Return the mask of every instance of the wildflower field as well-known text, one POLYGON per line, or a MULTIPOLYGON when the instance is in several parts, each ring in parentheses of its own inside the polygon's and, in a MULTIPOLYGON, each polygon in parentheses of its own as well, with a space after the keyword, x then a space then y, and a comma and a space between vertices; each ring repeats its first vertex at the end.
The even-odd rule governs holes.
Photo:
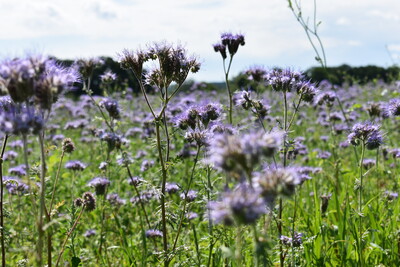
POLYGON ((398 201, 400 144, 400 85, 376 82, 364 85, 334 85, 327 81, 315 83, 296 69, 252 67, 243 71, 248 86, 238 87, 229 81, 229 73, 234 57, 245 43, 245 36, 225 32, 214 46, 215 55, 222 59, 227 88, 219 90, 206 90, 203 83, 196 83, 182 91, 188 77, 194 78, 201 67, 197 58, 191 56, 183 47, 163 42, 152 44, 141 50, 124 50, 119 53, 120 66, 136 78, 140 90, 114 86, 115 74, 108 71, 100 76, 103 96, 92 94, 93 71, 103 63, 95 58, 78 60, 69 68, 42 54, 2 60, 0 64, 0 82, 1 184, 1 252, 2 266, 400 266, 400 205, 398 201), (71 94, 80 85, 85 93, 79 96, 71 94))

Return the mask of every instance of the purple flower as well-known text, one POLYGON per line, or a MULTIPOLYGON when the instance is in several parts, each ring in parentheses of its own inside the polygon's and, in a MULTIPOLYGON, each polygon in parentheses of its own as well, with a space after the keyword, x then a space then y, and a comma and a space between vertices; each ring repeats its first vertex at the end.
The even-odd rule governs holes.
POLYGON ((70 160, 72 161, 68 161, 65 165, 65 168, 71 170, 76 171, 80 171, 84 170, 87 166, 87 165, 78 160, 70 160))
POLYGON ((389 115, 392 116, 400 116, 400 98, 396 98, 398 99, 394 99, 390 100, 387 106, 387 110, 389 115))
POLYGON ((86 231, 83 235, 84 237, 89 238, 87 237, 91 237, 95 235, 96 235, 96 230, 92 229, 90 229, 86 231))
POLYGON ((101 76, 100 74, 100 77, 101 81, 105 83, 110 83, 115 80, 116 80, 117 77, 115 73, 114 73, 110 70, 105 71, 101 76))
POLYGON ((186 200, 188 202, 192 202, 196 199, 197 195, 197 191, 193 190, 189 190, 186 194, 181 192, 180 197, 182 200, 186 200))
POLYGON ((348 136, 348 142, 353 145, 357 146, 360 142, 365 145, 366 145, 366 148, 371 150, 374 149, 378 148, 382 143, 383 145, 383 138, 379 130, 381 128, 377 125, 375 125, 370 122, 366 121, 367 122, 360 123, 356 123, 353 127, 351 132, 348 136))
POLYGON ((145 172, 146 171, 153 166, 154 166, 154 161, 152 160, 143 160, 141 164, 141 169, 140 167, 141 172, 145 172))
POLYGON ((298 247, 302 244, 302 240, 303 234, 301 233, 295 232, 294 235, 294 237, 292 238, 285 236, 282 235, 280 238, 280 239, 285 246, 290 247, 298 247))
POLYGON ((229 226, 235 223, 240 224, 254 224, 259 217, 267 212, 265 204, 258 191, 245 184, 240 184, 233 190, 224 192, 218 201, 209 202, 208 206, 210 210, 210 219, 215 223, 222 223, 229 226))
POLYGON ((165 190, 167 193, 172 194, 178 192, 180 189, 178 185, 179 184, 173 183, 166 183, 165 190))
POLYGON ((230 135, 226 134, 216 135, 210 142, 209 157, 207 161, 212 164, 215 168, 229 172, 235 172, 240 174, 241 172, 250 173, 263 157, 271 157, 277 150, 280 146, 282 139, 282 134, 276 133, 267 134, 261 131, 251 133, 242 135, 230 135))
POLYGON ((105 98, 107 99, 102 100, 99 104, 101 107, 106 109, 110 117, 114 119, 120 119, 120 114, 121 112, 117 101, 109 98, 105 98))
POLYGON ((27 174, 26 166, 23 164, 21 165, 19 165, 8 169, 8 172, 13 175, 16 175, 20 177, 22 176, 26 176, 27 174))
POLYGON ((163 233, 161 231, 154 229, 149 229, 151 230, 147 230, 145 234, 147 238, 159 238, 163 237, 163 233))
POLYGON ((90 187, 94 187, 97 195, 104 195, 108 186, 110 185, 110 181, 108 178, 104 177, 94 177, 87 185, 90 187))
POLYGON ((107 199, 112 206, 114 206, 118 207, 123 205, 126 204, 126 200, 120 198, 118 194, 117 193, 107 194, 107 199))
POLYGON ((128 180, 128 184, 131 185, 135 186, 135 187, 141 184, 141 182, 142 184, 144 180, 140 177, 139 176, 135 176, 131 178, 126 179, 128 180))

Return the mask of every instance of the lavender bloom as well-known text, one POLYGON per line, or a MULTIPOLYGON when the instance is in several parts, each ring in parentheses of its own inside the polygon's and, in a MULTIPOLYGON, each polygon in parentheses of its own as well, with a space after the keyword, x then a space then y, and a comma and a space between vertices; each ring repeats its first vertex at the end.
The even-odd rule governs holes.
POLYGON ((26 166, 23 164, 21 165, 19 165, 8 169, 8 172, 13 175, 20 176, 18 177, 26 176, 27 174, 26 166))
POLYGON ((103 100, 99 103, 100 107, 105 108, 107 111, 110 117, 114 119, 120 119, 120 114, 121 112, 117 101, 109 98, 103 100))
POLYGON ((120 198, 118 194, 117 193, 107 194, 107 199, 112 206, 114 206, 118 207, 123 205, 126 204, 126 200, 120 198))
POLYGON ((96 57, 92 57, 92 58, 83 59, 83 58, 76 60, 74 64, 75 69, 78 69, 84 78, 86 79, 92 76, 94 69, 98 67, 104 63, 104 61, 100 58, 96 57))
POLYGON ((301 246, 302 242, 302 240, 303 234, 301 233, 295 232, 294 234, 294 238, 292 238, 285 236, 282 235, 280 238, 280 239, 285 246, 290 247, 297 247, 301 246))
POLYGON ((244 35, 240 34, 234 34, 226 32, 226 33, 221 34, 221 43, 226 47, 227 47, 230 54, 232 56, 236 53, 239 47, 240 46, 244 46, 245 44, 244 35))
POLYGON ((101 81, 105 83, 110 83, 115 80, 116 80, 117 76, 117 75, 110 70, 105 71, 101 76, 100 74, 100 77, 101 81))
POLYGON ((235 190, 223 193, 219 201, 209 202, 208 206, 210 210, 210 219, 215 223, 222 223, 228 226, 233 225, 234 223, 247 225, 255 223, 258 218, 267 212, 263 198, 260 196, 258 191, 245 184, 241 184, 234 189, 235 190))
POLYGON ((17 105, 19 106, 14 105, 10 106, 8 110, 0 110, 0 131, 4 132, 4 133, 17 135, 38 134, 42 130, 44 126, 44 122, 42 116, 37 114, 38 112, 32 107, 27 107, 23 104, 17 105))
POLYGON ((154 167, 154 162, 153 160, 149 161, 151 160, 143 160, 141 164, 141 169, 140 167, 141 172, 144 172, 151 168, 153 165, 154 167))
POLYGON ((191 190, 190 190, 185 194, 186 193, 182 193, 181 192, 180 197, 182 200, 186 200, 188 202, 192 202, 196 199, 197 195, 197 191, 191 190))
POLYGON ((70 170, 77 171, 83 171, 87 166, 87 165, 78 160, 70 160, 72 161, 68 161, 65 165, 65 168, 70 170))
POLYGON ((132 197, 130 200, 131 203, 134 204, 141 202, 144 203, 148 202, 152 199, 157 199, 159 198, 159 194, 155 191, 151 190, 150 191, 146 191, 142 192, 139 196, 132 197))
POLYGON ((216 44, 214 44, 213 47, 215 52, 220 52, 221 55, 224 60, 227 58, 226 47, 225 45, 218 43, 216 44))
POLYGON ((27 101, 34 96, 35 103, 45 110, 50 110, 52 104, 57 100, 59 95, 64 91, 72 88, 74 82, 79 81, 79 76, 75 70, 73 69, 64 68, 55 62, 55 61, 43 56, 38 55, 25 58, 19 58, 2 62, 0 70, 0 81, 7 89, 10 96, 15 103, 22 103, 27 101))
POLYGON ((108 178, 104 177, 95 177, 87 184, 88 186, 96 188, 95 189, 96 195, 104 195, 108 186, 109 186, 110 182, 110 181, 108 178))
POLYGON ((151 230, 147 230, 145 234, 147 238, 158 238, 163 237, 163 233, 161 231, 154 229, 149 229, 151 230))
POLYGON ((267 73, 267 71, 262 67, 257 66, 253 66, 245 72, 248 77, 248 79, 256 82, 260 82, 264 81, 265 77, 267 73))
POLYGON ((400 116, 400 98, 396 99, 394 99, 390 100, 387 106, 387 110, 389 115, 392 116, 400 116))
POLYGON ((29 189, 29 186, 23 182, 18 178, 14 177, 3 176, 3 183, 5 186, 9 194, 14 195, 18 194, 23 194, 28 193, 29 189))
POLYGON ((320 93, 316 96, 314 102, 315 104, 320 106, 325 104, 329 107, 333 106, 333 104, 336 98, 336 94, 332 91, 328 91, 320 93))
POLYGON ((389 151, 389 155, 390 154, 392 155, 394 159, 399 158, 400 158, 400 149, 398 148, 394 149, 392 149, 389 151))
POLYGON ((131 185, 135 186, 135 187, 141 184, 141 182, 142 184, 144 180, 140 177, 139 176, 135 176, 131 178, 126 179, 128 180, 128 184, 131 185))
POLYGON ((396 192, 385 191, 384 194, 386 198, 388 201, 392 201, 398 198, 398 193, 396 192))
POLYGON ((179 184, 173 183, 166 183, 165 190, 167 193, 172 194, 178 192, 180 189, 178 185, 179 184))
POLYGON ((18 153, 12 150, 8 150, 10 151, 6 151, 3 156, 3 160, 6 161, 8 161, 16 159, 18 157, 18 153))
POLYGON ((267 75, 267 84, 271 86, 273 90, 278 91, 286 92, 290 92, 294 89, 298 90, 298 85, 301 80, 303 76, 300 72, 294 71, 290 69, 274 69, 269 71, 267 75))
POLYGON ((124 152, 123 154, 118 156, 117 159, 117 164, 121 166, 125 166, 124 167, 128 166, 134 162, 133 158, 132 157, 129 153, 124 152))
POLYGON ((371 150, 377 148, 383 143, 383 139, 381 134, 379 130, 380 127, 377 125, 372 124, 372 123, 367 121, 367 122, 360 123, 356 123, 353 127, 351 132, 348 136, 348 142, 353 145, 357 145, 361 142, 366 145, 366 148, 371 150))
POLYGON ((123 141, 123 140, 120 135, 117 134, 112 132, 103 131, 99 131, 98 133, 97 131, 97 136, 99 137, 101 141, 103 141, 107 142, 108 147, 109 151, 111 151, 115 149, 120 149, 122 145, 123 141))
POLYGON ((300 184, 303 182, 299 173, 295 168, 285 167, 287 168, 266 169, 262 172, 255 175, 253 179, 253 183, 260 191, 265 200, 265 202, 271 205, 274 201, 277 196, 288 196, 292 195, 295 191, 295 186, 300 184))
POLYGON ((252 171, 255 166, 259 163, 262 157, 271 157, 281 144, 281 140, 282 134, 277 133, 266 134, 262 131, 246 134, 241 136, 227 135, 228 134, 216 135, 211 141, 208 162, 212 164, 215 168, 229 172, 243 172, 248 173, 252 171))
POLYGON ((317 154, 317 158, 323 159, 327 159, 331 157, 331 153, 328 151, 321 151, 317 154))
POLYGON ((86 231, 83 235, 84 237, 88 238, 96 235, 96 230, 92 229, 90 229, 86 231))
POLYGON ((195 142, 197 146, 199 146, 200 147, 208 144, 209 134, 207 130, 201 130, 195 129, 197 130, 190 130, 186 132, 184 137, 187 142, 191 143, 195 142))
POLYGON ((366 158, 368 159, 364 159, 362 164, 364 165, 362 166, 366 169, 369 169, 374 166, 375 166, 376 162, 376 160, 374 159, 370 159, 366 158))
POLYGON ((194 219, 198 218, 198 214, 194 212, 187 212, 189 213, 185 214, 185 216, 189 221, 194 219))

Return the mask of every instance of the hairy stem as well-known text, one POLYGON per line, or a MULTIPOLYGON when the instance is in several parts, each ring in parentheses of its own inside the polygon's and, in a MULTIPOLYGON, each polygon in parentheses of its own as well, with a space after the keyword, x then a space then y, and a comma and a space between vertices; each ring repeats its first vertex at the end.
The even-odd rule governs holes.
POLYGON ((4 223, 3 202, 3 192, 4 188, 3 177, 3 158, 6 146, 7 145, 8 135, 5 135, 4 138, 1 151, 0 160, 0 215, 1 245, 2 263, 2 267, 6 267, 6 253, 5 249, 4 230, 4 223))

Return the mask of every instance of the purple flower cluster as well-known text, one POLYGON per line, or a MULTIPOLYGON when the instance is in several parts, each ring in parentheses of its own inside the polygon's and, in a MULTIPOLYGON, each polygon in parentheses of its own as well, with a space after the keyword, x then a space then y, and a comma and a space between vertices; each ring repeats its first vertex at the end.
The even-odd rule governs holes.
POLYGON ((229 226, 235 224, 254 224, 259 217, 267 212, 265 204, 258 191, 255 190, 247 184, 240 184, 233 190, 224 192, 219 201, 211 202, 208 205, 210 212, 210 219, 215 223, 222 223, 229 226))
POLYGON ((209 152, 208 162, 212 164, 215 168, 229 172, 234 172, 240 175, 244 172, 244 174, 251 173, 255 167, 255 166, 259 164, 261 159, 265 157, 272 157, 279 148, 282 141, 282 134, 276 133, 267 134, 261 131, 240 135, 233 135, 223 134, 217 135, 211 140, 209 152))
POLYGON ((108 186, 110 185, 110 181, 108 178, 104 177, 94 177, 87 185, 90 187, 94 187, 95 189, 96 195, 104 195, 108 186))
POLYGON ((213 45, 214 51, 220 53, 223 59, 227 59, 227 48, 231 57, 232 57, 237 53, 239 46, 244 46, 245 44, 245 39, 243 34, 234 34, 225 32, 227 33, 221 33, 221 42, 213 45))
POLYGON ((84 170, 87 166, 87 165, 78 160, 70 160, 72 161, 68 161, 65 165, 65 168, 71 170, 76 171, 80 171, 84 170))
POLYGON ((356 146, 360 144, 360 142, 364 145, 365 145, 367 149, 372 150, 377 148, 381 145, 383 144, 383 139, 382 135, 380 131, 380 127, 370 122, 366 121, 367 122, 360 123, 356 123, 353 127, 351 132, 348 136, 348 142, 353 145, 356 146))

